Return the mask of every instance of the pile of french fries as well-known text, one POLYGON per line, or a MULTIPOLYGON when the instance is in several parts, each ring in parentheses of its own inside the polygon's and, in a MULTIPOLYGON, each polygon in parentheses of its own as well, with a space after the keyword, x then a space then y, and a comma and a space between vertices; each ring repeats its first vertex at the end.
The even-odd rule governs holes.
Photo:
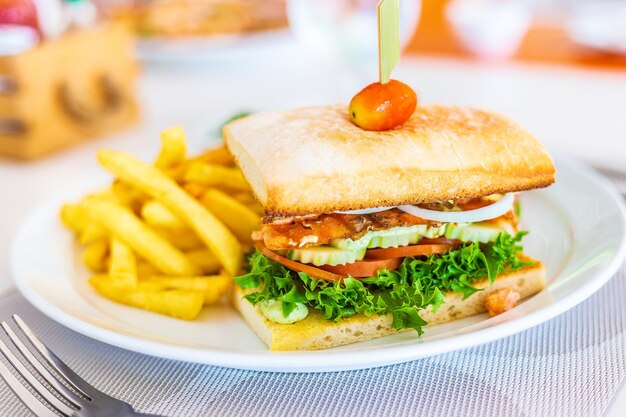
POLYGON ((259 228, 262 210, 255 200, 247 183, 225 147, 212 149, 194 157, 188 157, 184 131, 177 127, 164 131, 161 136, 162 148, 155 162, 147 164, 126 153, 104 150, 97 153, 100 164, 115 177, 111 186, 88 195, 78 202, 63 205, 60 215, 64 224, 75 233, 83 248, 82 261, 94 274, 88 281, 98 293, 116 302, 187 320, 197 317, 204 305, 215 303, 228 292, 232 284, 232 276, 239 273, 244 253, 251 249, 251 233, 259 228))

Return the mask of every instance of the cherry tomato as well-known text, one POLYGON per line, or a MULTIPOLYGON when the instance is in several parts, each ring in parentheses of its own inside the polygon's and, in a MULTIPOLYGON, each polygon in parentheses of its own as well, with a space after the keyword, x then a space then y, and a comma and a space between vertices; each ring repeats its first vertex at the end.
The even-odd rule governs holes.
POLYGON ((377 131, 389 130, 406 122, 413 113, 417 105, 417 95, 408 85, 396 80, 390 80, 385 85, 378 82, 370 84, 353 97, 349 106, 350 116, 353 123, 366 130, 377 131))

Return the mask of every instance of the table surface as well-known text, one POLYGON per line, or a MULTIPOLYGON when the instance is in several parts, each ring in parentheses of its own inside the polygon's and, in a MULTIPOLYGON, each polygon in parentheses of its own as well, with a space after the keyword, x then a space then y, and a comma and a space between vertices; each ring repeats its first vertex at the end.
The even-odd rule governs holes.
MULTIPOLYGON (((147 159, 155 155, 159 145, 159 131, 173 125, 182 125, 187 130, 192 150, 208 146, 215 141, 217 125, 233 112, 341 101, 348 101, 350 97, 338 97, 336 83, 329 82, 330 69, 301 55, 284 64, 279 78, 273 66, 260 61, 252 65, 231 67, 227 65, 151 66, 144 69, 138 89, 144 112, 141 123, 130 130, 92 141, 36 162, 23 163, 0 159, 0 200, 2 204, 0 219, 0 294, 12 287, 9 261, 11 244, 20 224, 33 208, 79 178, 99 170, 94 157, 96 150, 104 147, 129 151, 147 159)), ((422 103, 441 103, 467 105, 496 109, 518 121, 555 152, 571 154, 594 165, 623 170, 626 159, 626 72, 592 70, 519 64, 487 65, 442 59, 406 57, 395 73, 395 77, 415 86, 422 103)), ((613 406, 611 417, 626 409, 626 390, 622 389, 613 406)))

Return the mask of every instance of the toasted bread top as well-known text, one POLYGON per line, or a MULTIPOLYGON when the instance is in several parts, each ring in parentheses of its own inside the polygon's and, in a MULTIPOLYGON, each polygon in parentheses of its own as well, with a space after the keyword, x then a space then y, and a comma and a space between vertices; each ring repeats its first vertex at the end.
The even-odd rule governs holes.
POLYGON ((551 157, 534 137, 506 117, 487 111, 460 107, 436 106, 419 106, 407 122, 392 130, 381 132, 365 131, 350 122, 347 106, 335 105, 258 113, 231 123, 224 128, 225 143, 235 157, 258 200, 267 214, 280 215, 315 214, 375 207, 425 203, 479 197, 495 193, 519 191, 548 186, 554 182, 555 169, 551 157))

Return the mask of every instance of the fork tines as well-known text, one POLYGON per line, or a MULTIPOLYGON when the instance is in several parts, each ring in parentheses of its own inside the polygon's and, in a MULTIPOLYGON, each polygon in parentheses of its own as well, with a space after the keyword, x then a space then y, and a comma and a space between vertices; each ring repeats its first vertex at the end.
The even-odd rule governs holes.
POLYGON ((0 339, 0 350, 7 360, 21 376, 26 385, 32 389, 31 391, 24 385, 18 379, 4 363, 0 361, 0 375, 11 389, 28 408, 39 417, 59 417, 53 410, 55 410, 63 416, 73 416, 78 415, 82 403, 91 399, 85 390, 89 390, 90 386, 70 369, 51 351, 42 343, 24 321, 18 316, 14 314, 13 318, 20 332, 29 342, 28 346, 4 320, 1 324, 3 329, 15 347, 21 354, 22 359, 18 359, 16 355, 2 339, 0 339), (44 385, 26 366, 27 363, 34 368, 41 378, 48 386, 44 385), (53 374, 36 355, 36 351, 60 377, 53 374), (65 385, 69 385, 72 389, 65 385))

